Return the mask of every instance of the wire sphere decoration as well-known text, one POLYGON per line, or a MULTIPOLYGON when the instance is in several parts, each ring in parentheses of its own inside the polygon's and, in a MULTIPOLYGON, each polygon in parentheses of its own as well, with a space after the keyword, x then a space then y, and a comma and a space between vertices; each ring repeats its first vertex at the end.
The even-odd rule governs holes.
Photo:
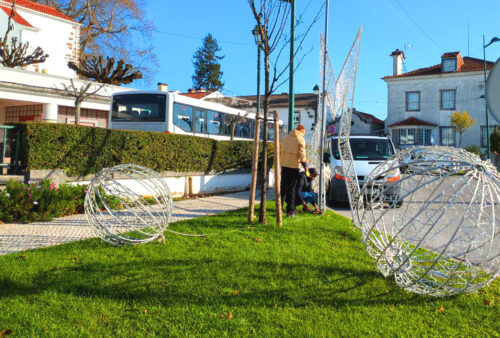
POLYGON ((378 268, 384 276, 394 276, 396 283, 409 292, 441 297, 474 292, 488 284, 500 274, 500 231, 496 223, 499 217, 500 193, 500 175, 490 161, 482 161, 477 155, 458 148, 429 146, 408 149, 398 152, 377 166, 365 180, 360 192, 352 191, 351 202, 355 225, 360 228, 368 254, 375 259, 378 268))
POLYGON ((172 213, 172 196, 167 184, 159 174, 148 168, 134 164, 122 164, 109 168, 104 168, 91 181, 88 188, 84 203, 85 212, 88 222, 98 237, 115 246, 142 244, 153 241, 162 235, 168 226, 172 213))

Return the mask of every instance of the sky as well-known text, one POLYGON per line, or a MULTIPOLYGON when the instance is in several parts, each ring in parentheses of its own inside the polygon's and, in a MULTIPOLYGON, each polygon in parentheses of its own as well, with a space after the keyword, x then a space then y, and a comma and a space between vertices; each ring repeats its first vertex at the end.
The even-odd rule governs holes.
MULTIPOLYGON (((465 56, 483 58, 483 33, 488 43, 494 36, 500 37, 500 0, 418 0, 330 0, 328 39, 328 49, 335 75, 339 73, 360 26, 363 30, 361 41, 354 105, 357 110, 372 114, 384 120, 387 114, 387 84, 380 78, 392 74, 392 59, 389 55, 396 49, 405 50, 404 72, 439 64, 443 53, 459 51, 465 56)), ((229 96, 256 95, 256 74, 257 50, 251 30, 256 25, 247 0, 182 1, 174 0, 146 0, 146 15, 155 25, 157 31, 153 34, 155 51, 159 61, 159 66, 149 84, 144 81, 136 82, 131 86, 142 89, 155 89, 157 81, 168 84, 170 89, 185 92, 192 87, 193 55, 202 44, 203 37, 210 33, 218 42, 222 49, 220 54, 225 56, 221 63, 224 86, 223 93, 229 96)), ((294 76, 295 93, 311 93, 314 86, 320 83, 319 35, 325 28, 325 8, 323 0, 295 0, 298 34, 310 25, 317 12, 321 13, 320 19, 312 26, 298 54, 303 60, 294 76)), ((496 61, 500 56, 500 42, 486 48, 486 60, 496 61)), ((275 93, 288 93, 288 83, 284 83, 275 93)))

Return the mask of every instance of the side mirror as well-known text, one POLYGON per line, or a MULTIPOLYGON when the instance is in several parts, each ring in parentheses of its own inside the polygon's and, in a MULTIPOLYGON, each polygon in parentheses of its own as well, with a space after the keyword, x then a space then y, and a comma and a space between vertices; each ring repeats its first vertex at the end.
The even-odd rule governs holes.
POLYGON ((323 162, 326 163, 330 163, 330 154, 328 153, 324 153, 323 156, 323 162))

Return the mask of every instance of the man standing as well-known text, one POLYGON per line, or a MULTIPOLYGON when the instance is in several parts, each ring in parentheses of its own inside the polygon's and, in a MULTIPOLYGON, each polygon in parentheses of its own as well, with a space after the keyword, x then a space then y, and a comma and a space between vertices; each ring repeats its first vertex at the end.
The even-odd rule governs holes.
POLYGON ((305 128, 301 123, 295 128, 297 129, 291 131, 283 140, 281 144, 281 200, 286 202, 287 217, 296 217, 295 210, 296 187, 299 174, 300 164, 304 167, 307 175, 308 172, 306 150, 306 146, 304 136, 306 132, 305 128))

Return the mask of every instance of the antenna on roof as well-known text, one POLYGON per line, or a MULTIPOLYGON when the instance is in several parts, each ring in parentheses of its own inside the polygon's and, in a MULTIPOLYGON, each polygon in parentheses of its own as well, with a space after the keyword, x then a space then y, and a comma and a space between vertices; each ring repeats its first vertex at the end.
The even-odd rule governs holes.
MULTIPOLYGON (((404 54, 407 55, 407 50, 413 47, 412 44, 408 43, 407 42, 404 46, 404 54)), ((403 70, 406 74, 407 71, 405 61, 405 59, 403 59, 403 70)))

